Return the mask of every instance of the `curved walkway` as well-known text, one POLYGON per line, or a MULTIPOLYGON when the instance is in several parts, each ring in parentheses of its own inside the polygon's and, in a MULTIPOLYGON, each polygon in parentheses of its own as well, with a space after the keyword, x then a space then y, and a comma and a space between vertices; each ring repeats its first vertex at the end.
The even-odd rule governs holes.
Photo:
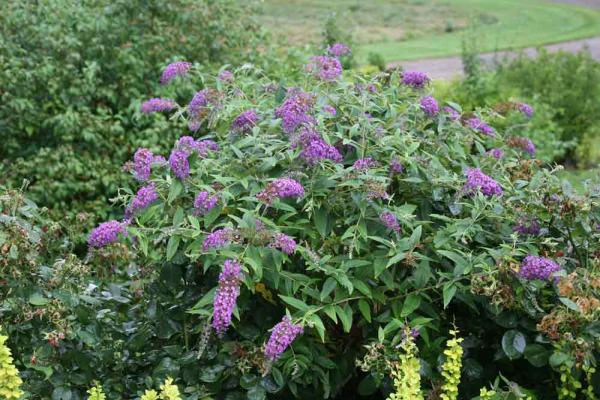
MULTIPOLYGON (((392 62, 387 65, 390 67, 402 66, 405 70, 419 70, 425 72, 434 79, 449 79, 463 75, 462 66, 462 61, 460 56, 452 56, 454 57, 437 58, 408 61, 402 61, 392 62)), ((562 51, 571 52, 575 53, 587 48, 595 59, 600 61, 600 37, 591 38, 564 42, 543 46, 541 46, 551 52, 562 51)), ((491 53, 485 53, 479 56, 486 65, 493 65, 496 60, 501 60, 514 57, 521 52, 533 57, 537 52, 537 48, 528 48, 517 51, 503 51, 491 53)), ((596 8, 600 8, 600 0, 553 0, 557 2, 565 3, 596 8)))

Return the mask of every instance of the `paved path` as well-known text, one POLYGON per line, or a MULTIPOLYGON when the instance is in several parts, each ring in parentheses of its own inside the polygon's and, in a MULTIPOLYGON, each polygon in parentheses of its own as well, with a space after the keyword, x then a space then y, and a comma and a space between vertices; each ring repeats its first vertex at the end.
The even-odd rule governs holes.
MULTIPOLYGON (((454 57, 436 58, 408 61, 401 61, 389 63, 389 67, 401 66, 407 70, 419 70, 425 72, 434 79, 448 79, 462 75, 462 61, 460 56, 452 56, 454 57)), ((587 47, 595 59, 600 61, 600 37, 595 37, 586 39, 570 41, 544 46, 543 47, 552 52, 560 51, 577 52, 587 47)), ((486 65, 493 66, 497 60, 515 57, 518 53, 513 51, 501 51, 493 53, 485 53, 480 56, 486 65)), ((553 0, 557 2, 573 4, 595 8, 600 8, 600 0, 553 0)), ((522 51, 531 56, 535 56, 537 52, 536 48, 527 48, 522 51)))

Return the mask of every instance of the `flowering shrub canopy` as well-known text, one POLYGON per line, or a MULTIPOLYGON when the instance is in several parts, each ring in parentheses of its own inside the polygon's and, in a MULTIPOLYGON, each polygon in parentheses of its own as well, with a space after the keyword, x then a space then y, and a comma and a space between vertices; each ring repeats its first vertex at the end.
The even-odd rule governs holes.
MULTIPOLYGON (((578 343, 591 341, 595 310, 577 301, 596 299, 598 292, 579 293, 576 288, 586 266, 593 275, 598 270, 598 193, 576 198, 563 190, 557 179, 521 149, 507 143, 511 136, 485 123, 485 113, 461 116, 459 105, 441 109, 428 89, 427 75, 416 72, 382 74, 368 81, 359 76, 342 77, 334 57, 311 58, 301 87, 282 87, 248 66, 232 70, 231 80, 202 76, 203 85, 193 98, 179 98, 173 112, 194 122, 194 136, 175 143, 168 162, 155 163, 151 153, 133 176, 152 185, 151 201, 123 196, 123 204, 137 204, 126 224, 99 227, 89 240, 94 247, 121 239, 139 253, 140 263, 181 285, 182 301, 190 306, 186 340, 202 342, 195 360, 215 373, 208 382, 223 393, 244 388, 250 393, 276 393, 283 398, 308 395, 325 398, 341 392, 344 385, 360 383, 361 391, 373 393, 379 385, 377 355, 369 358, 373 370, 367 376, 358 374, 354 362, 364 354, 363 345, 395 346, 403 341, 402 326, 418 330, 420 351, 429 366, 442 365, 437 357, 444 352, 439 335, 456 323, 471 350, 462 352, 456 340, 443 373, 454 377, 451 399, 456 397, 457 367, 464 364, 477 370, 465 379, 466 392, 474 395, 500 372, 545 394, 549 391, 544 382, 553 369, 517 370, 501 367, 517 358, 536 367, 547 366, 550 354, 565 354, 549 361, 552 368, 569 362, 576 347, 586 364, 594 356, 578 343), (525 215, 534 216, 542 234, 526 235, 515 229, 525 215), (189 272, 168 278, 179 266, 189 272), (488 372, 479 366, 498 364, 488 372)), ((434 383, 442 379, 435 367, 425 372, 434 383)))

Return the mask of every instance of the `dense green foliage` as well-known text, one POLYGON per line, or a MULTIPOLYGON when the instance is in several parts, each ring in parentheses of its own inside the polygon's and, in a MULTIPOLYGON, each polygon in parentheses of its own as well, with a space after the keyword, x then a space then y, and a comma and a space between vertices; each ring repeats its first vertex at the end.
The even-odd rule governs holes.
POLYGON ((498 70, 491 72, 484 72, 477 59, 476 50, 471 44, 463 54, 466 76, 464 80, 456 82, 446 89, 445 98, 458 102, 467 109, 474 109, 478 107, 495 107, 509 100, 528 101, 536 110, 531 125, 525 129, 521 135, 530 137, 538 146, 539 158, 545 161, 566 161, 583 167, 599 163, 600 157, 597 151, 600 128, 600 63, 596 62, 587 51, 576 54, 564 53, 552 53, 542 50, 536 59, 524 55, 500 64, 498 70))
MULTIPOLYGON (((539 399, 553 398, 556 388, 574 391, 578 381, 587 382, 584 370, 595 363, 598 292, 598 189, 581 198, 564 191, 551 172, 540 168, 521 150, 509 147, 510 127, 492 139, 442 115, 427 117, 416 101, 425 93, 400 84, 398 73, 380 75, 370 82, 360 80, 319 83, 308 77, 301 88, 314 94, 308 112, 316 117, 316 130, 330 143, 342 145, 343 163, 322 161, 311 167, 303 163, 299 148, 290 149, 291 136, 283 133, 279 119, 273 119, 273 111, 285 97, 286 89, 247 68, 236 70, 234 82, 226 86, 208 76, 200 77, 216 96, 198 135, 218 142, 220 151, 189 156, 191 176, 180 181, 167 166, 157 166, 150 179, 160 197, 128 225, 129 239, 92 251, 92 259, 121 258, 126 246, 140 258, 127 271, 132 282, 140 285, 133 305, 121 310, 123 326, 120 356, 133 355, 126 366, 141 377, 151 373, 155 381, 166 370, 195 398, 205 392, 230 398, 270 398, 341 397, 353 392, 376 399, 391 389, 387 364, 394 360, 404 325, 418 329, 423 378, 433 392, 442 382, 439 370, 447 331, 456 324, 464 339, 462 397, 471 398, 499 374, 529 389, 539 399), (243 266, 243 281, 233 324, 221 339, 211 332, 212 303, 224 259, 237 259, 243 266), (260 350, 273 327, 287 311, 305 332, 270 366, 260 350), (555 281, 526 280, 516 272, 527 254, 545 255, 562 266, 555 281), (292 177, 302 183, 306 193, 299 198, 263 203, 259 194, 275 178, 292 177), (497 180, 504 190, 502 197, 465 192, 465 168, 479 167, 497 180), (261 122, 243 134, 230 128, 236 115, 251 108, 257 110, 261 122), (193 208, 195 194, 202 190, 218 196, 218 205, 204 216, 193 208), (209 249, 203 245, 211 232, 226 227, 235 230, 225 247, 209 249), (276 232, 292 236, 298 245, 289 255, 268 244, 276 232), (528 218, 535 218, 542 228, 537 235, 518 235, 512 228, 528 218), (385 228, 379 218, 383 211, 391 212, 401 224, 401 234, 385 228), (405 172, 391 176, 387 165, 394 160, 402 162, 405 172), (499 161, 486 153, 491 147, 503 147, 506 156, 499 161), (375 164, 361 171, 354 162, 369 156, 375 164), (325 103, 337 108, 336 117, 320 110, 325 103), (150 361, 158 363, 158 370, 148 370, 150 361), (377 90, 360 89, 371 83, 377 90)), ((99 377, 110 398, 122 390, 125 377, 103 368, 99 377)), ((114 300, 127 303, 134 291, 121 283, 114 300)), ((141 390, 131 379, 127 393, 141 390)))
POLYGON ((0 152, 3 159, 2 173, 14 187, 19 187, 23 178, 31 181, 29 194, 34 200, 55 210, 61 215, 70 210, 91 211, 103 219, 108 213, 108 200, 120 185, 119 172, 122 163, 129 158, 138 146, 158 148, 174 136, 162 119, 138 119, 139 99, 158 90, 158 74, 168 61, 180 59, 193 59, 204 67, 242 59, 252 59, 254 41, 259 33, 246 7, 233 0, 174 1, 156 0, 99 0, 80 2, 57 0, 0 2, 0 99, 3 105, 0 109, 0 129, 4 139, 0 152))

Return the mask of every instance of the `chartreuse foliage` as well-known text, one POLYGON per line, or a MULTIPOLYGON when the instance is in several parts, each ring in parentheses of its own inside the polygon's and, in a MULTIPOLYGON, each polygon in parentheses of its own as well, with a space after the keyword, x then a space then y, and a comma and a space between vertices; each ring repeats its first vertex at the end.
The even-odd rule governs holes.
POLYGON ((19 373, 14 364, 10 349, 7 347, 6 342, 8 337, 0 334, 0 397, 3 399, 19 399, 23 393, 21 389, 22 380, 19 376, 19 373))

